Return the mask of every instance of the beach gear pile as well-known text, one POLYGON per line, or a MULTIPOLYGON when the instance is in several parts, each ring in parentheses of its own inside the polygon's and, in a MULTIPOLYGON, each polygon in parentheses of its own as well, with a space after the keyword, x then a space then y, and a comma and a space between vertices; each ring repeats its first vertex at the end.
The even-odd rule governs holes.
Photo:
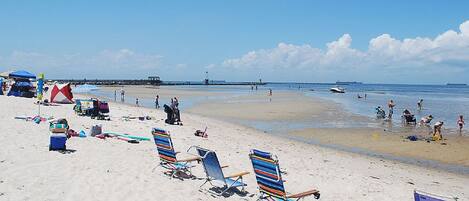
POLYGON ((76 99, 75 102, 74 110, 77 115, 84 116, 88 116, 92 118, 92 119, 103 120, 110 120, 109 113, 110 112, 108 103, 106 101, 102 101, 95 98, 90 98, 92 99, 76 99))
POLYGON ((37 124, 40 124, 42 122, 46 122, 46 121, 54 119, 54 117, 44 117, 38 115, 34 116, 17 116, 13 118, 15 119, 27 121, 31 121, 37 124))
POLYGON ((50 132, 50 140, 49 151, 56 150, 66 150, 66 142, 69 137, 70 139, 70 135, 68 135, 68 131, 69 127, 68 123, 66 119, 56 119, 58 120, 51 121, 50 124, 49 128, 50 132))

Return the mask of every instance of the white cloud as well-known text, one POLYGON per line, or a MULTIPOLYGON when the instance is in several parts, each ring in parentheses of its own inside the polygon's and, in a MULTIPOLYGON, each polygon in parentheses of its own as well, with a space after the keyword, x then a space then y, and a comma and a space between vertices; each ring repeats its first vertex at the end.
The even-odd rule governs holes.
MULTIPOLYGON (((426 81, 423 75, 428 76, 429 72, 445 71, 449 79, 453 78, 462 80, 469 77, 469 20, 460 25, 458 31, 449 30, 439 35, 433 39, 424 37, 408 38, 401 40, 394 38, 388 34, 383 34, 370 40, 368 49, 364 51, 352 48, 352 38, 349 34, 345 34, 337 40, 326 44, 326 49, 315 48, 308 45, 298 45, 279 43, 276 48, 251 51, 239 58, 227 59, 220 65, 228 69, 233 69, 248 71, 263 71, 272 74, 275 70, 282 74, 287 71, 300 71, 292 76, 311 78, 306 81, 314 81, 318 78, 325 78, 324 75, 331 79, 357 79, 366 78, 362 74, 378 73, 382 74, 406 76, 405 79, 413 79, 417 78, 426 81), (423 74, 420 78, 417 74, 423 74)), ((433 75, 436 82, 439 75, 433 75)), ((387 82, 378 79, 370 81, 387 82)))

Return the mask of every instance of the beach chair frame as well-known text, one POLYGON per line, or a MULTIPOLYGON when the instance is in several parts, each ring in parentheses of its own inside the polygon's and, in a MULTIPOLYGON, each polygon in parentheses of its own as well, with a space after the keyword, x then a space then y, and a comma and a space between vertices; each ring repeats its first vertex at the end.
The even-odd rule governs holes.
POLYGON ((160 160, 159 166, 160 166, 168 170, 165 173, 170 176, 171 179, 175 177, 178 173, 183 173, 191 177, 194 177, 190 168, 195 167, 189 163, 200 160, 199 156, 185 159, 176 159, 176 155, 181 152, 175 152, 174 149, 170 133, 162 129, 155 129, 155 127, 152 131, 152 135, 154 136, 154 140, 157 147, 157 152, 159 156, 160 160))
POLYGON ((195 148, 200 157, 203 165, 206 176, 205 181, 199 188, 202 188, 205 184, 209 183, 212 187, 221 187, 213 183, 221 184, 223 190, 218 193, 214 191, 208 190, 208 192, 214 194, 218 196, 222 196, 223 195, 230 190, 236 188, 241 187, 241 192, 246 193, 245 188, 246 185, 243 180, 243 176, 250 173, 245 171, 241 172, 229 176, 225 176, 223 172, 223 168, 229 167, 227 166, 221 166, 218 160, 216 153, 214 151, 197 146, 193 146, 188 149, 190 150, 195 148), (209 154, 213 154, 212 156, 216 166, 211 166, 211 168, 217 168, 219 175, 217 176, 211 175, 208 165, 206 160, 209 154), (230 183, 227 182, 229 179, 230 183))
POLYGON ((254 171, 258 185, 258 189, 260 193, 257 200, 282 200, 286 201, 291 200, 300 200, 312 195, 317 199, 321 198, 320 197, 320 193, 315 189, 292 195, 287 195, 283 184, 284 180, 282 178, 281 174, 282 172, 279 165, 277 156, 270 153, 257 150, 251 150, 249 155, 254 171))

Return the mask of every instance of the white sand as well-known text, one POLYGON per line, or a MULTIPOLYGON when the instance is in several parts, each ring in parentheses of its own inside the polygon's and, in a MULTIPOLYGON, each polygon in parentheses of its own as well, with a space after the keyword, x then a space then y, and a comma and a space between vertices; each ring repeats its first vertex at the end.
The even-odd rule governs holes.
MULTIPOLYGON (((63 105, 55 107, 42 107, 42 112, 45 116, 66 117, 73 129, 79 130, 100 122, 106 131, 124 132, 149 137, 151 128, 158 127, 171 131, 176 150, 184 151, 192 145, 199 145, 216 151, 222 163, 230 165, 226 174, 246 170, 252 173, 245 177, 249 194, 243 197, 236 193, 228 198, 214 197, 207 193, 198 191, 204 180, 185 180, 169 179, 160 167, 155 169, 159 161, 153 142, 143 142, 139 144, 132 144, 112 139, 103 140, 89 137, 85 138, 71 138, 67 143, 67 148, 77 150, 73 153, 65 154, 48 151, 49 137, 47 123, 38 124, 12 119, 18 115, 33 115, 38 110, 32 99, 28 99, 0 96, 0 200, 255 200, 258 192, 248 155, 250 149, 255 148, 272 152, 278 155, 281 166, 289 173, 285 176, 287 190, 293 193, 317 187, 321 192, 321 200, 412 200, 412 190, 417 189, 455 196, 463 200, 469 200, 469 177, 395 162, 332 150, 271 136, 248 128, 199 116, 182 114, 184 126, 165 125, 163 121, 141 121, 135 120, 126 122, 113 118, 113 121, 99 121, 77 116, 72 111, 72 105, 63 105), (194 137, 193 132, 197 129, 202 129, 208 125, 209 139, 194 137)), ((146 115, 164 118, 165 112, 110 103, 112 117, 118 117, 125 115, 146 115)), ((201 178, 205 176, 201 164, 192 169, 195 175, 201 178)))

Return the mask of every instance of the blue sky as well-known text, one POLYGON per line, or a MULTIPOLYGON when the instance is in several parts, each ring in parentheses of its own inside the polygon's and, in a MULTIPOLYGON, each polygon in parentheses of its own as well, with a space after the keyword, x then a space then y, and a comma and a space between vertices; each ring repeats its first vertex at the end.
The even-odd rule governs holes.
POLYGON ((207 69, 213 79, 248 81, 255 80, 261 77, 265 80, 280 81, 326 82, 340 80, 357 80, 366 82, 407 83, 430 83, 465 82, 469 76, 469 34, 465 34, 461 29, 463 23, 469 20, 469 1, 307 1, 265 1, 16 1, 1 1, 0 6, 0 71, 15 68, 22 68, 35 72, 45 72, 47 77, 62 78, 68 77, 81 78, 143 78, 149 75, 158 74, 165 80, 202 80, 207 69), (449 34, 437 40, 449 30, 454 30, 455 34, 449 34), (372 49, 370 44, 373 39, 378 39, 372 49), (406 45, 405 39, 410 39, 415 41, 406 45), (334 41, 339 42, 333 47, 329 47, 334 41), (416 46, 423 48, 410 49, 416 46))

